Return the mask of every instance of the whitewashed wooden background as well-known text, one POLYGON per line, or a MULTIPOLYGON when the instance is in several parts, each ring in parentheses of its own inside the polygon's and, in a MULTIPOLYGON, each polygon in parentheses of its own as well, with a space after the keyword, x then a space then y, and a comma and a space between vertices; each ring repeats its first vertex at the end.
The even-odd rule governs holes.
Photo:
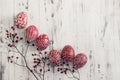
MULTIPOLYGON (((72 45, 75 49, 76 54, 82 52, 86 54, 88 58, 88 61, 86 65, 81 69, 80 70, 80 80, 120 80, 120 0, 0 0, 0 67, 0 80, 35 80, 27 70, 18 66, 8 63, 7 60, 8 53, 7 48, 5 36, 5 30, 9 28, 9 27, 13 25, 13 19, 16 14, 22 11, 24 11, 28 13, 29 19, 28 25, 34 24, 35 25, 39 28, 40 34, 45 33, 49 35, 50 39, 55 41, 54 42, 53 47, 56 49, 62 49, 64 45, 68 44, 72 45)), ((46 77, 46 80, 71 80, 65 76, 62 75, 57 73, 53 74, 52 73, 48 73, 46 77)))

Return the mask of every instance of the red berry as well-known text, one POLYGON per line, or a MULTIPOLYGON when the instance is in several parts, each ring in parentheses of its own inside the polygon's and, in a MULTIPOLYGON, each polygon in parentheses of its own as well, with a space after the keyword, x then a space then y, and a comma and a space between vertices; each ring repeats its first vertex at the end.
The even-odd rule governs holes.
POLYGON ((63 49, 61 55, 61 57, 64 59, 62 60, 68 61, 66 62, 72 61, 75 55, 74 50, 70 45, 66 45, 63 49))
POLYGON ((36 60, 36 58, 33 59, 36 60))
POLYGON ((47 54, 46 50, 44 53, 45 54, 47 54))
POLYGON ((69 64, 65 64, 68 66, 69 66, 69 64))
POLYGON ((61 70, 58 69, 57 71, 59 72, 61 70))
POLYGON ((18 43, 18 40, 14 41, 17 43, 18 43))
POLYGON ((64 71, 65 74, 67 74, 67 71, 64 71))
POLYGON ((20 37, 20 40, 23 40, 23 37, 20 37))
POLYGON ((46 64, 49 66, 50 64, 51 63, 46 64))
POLYGON ((12 59, 14 56, 11 56, 12 59))
POLYGON ((31 45, 34 46, 34 44, 31 45))
POLYGON ((42 72, 42 69, 40 69, 40 72, 42 72))
POLYGON ((39 54, 42 54, 42 52, 39 52, 39 54))
POLYGON ((16 36, 17 39, 20 37, 16 36))
POLYGON ((19 57, 16 57, 17 60, 19 57))
POLYGON ((17 35, 17 33, 14 34, 17 35))
POLYGON ((33 70, 30 70, 30 72, 33 72, 33 70))
POLYGON ((77 54, 74 59, 74 68, 77 69, 83 67, 87 62, 87 58, 85 54, 79 53, 81 54, 77 54))
POLYGON ((8 30, 5 31, 8 33, 8 30))
POLYGON ((50 62, 54 65, 59 65, 60 63, 60 58, 61 60, 60 56, 60 52, 57 50, 51 50, 48 57, 49 57, 50 62))
POLYGON ((48 47, 49 43, 49 39, 47 35, 45 34, 43 34, 39 36, 36 40, 36 46, 39 48, 37 49, 44 50, 48 47))
POLYGON ((15 30, 15 27, 13 26, 10 28, 13 30, 15 30))
POLYGON ((9 59, 10 59, 9 55, 8 58, 9 59))
POLYGON ((8 44, 9 48, 11 44, 8 44))
POLYGON ((63 72, 62 70, 61 75, 63 72))
POLYGON ((74 73, 75 71, 73 68, 72 72, 74 73))
POLYGON ((36 68, 38 66, 34 65, 33 68, 36 68))
POLYGON ((50 69, 47 70, 50 71, 50 69))
POLYGON ((25 36, 26 34, 26 40, 31 42, 31 41, 35 40, 38 36, 38 30, 36 26, 32 25, 30 26, 26 29, 25 36))
POLYGON ((28 20, 27 14, 25 12, 21 12, 15 17, 15 21, 14 21, 17 28, 20 29, 24 28, 27 24, 28 20))
POLYGON ((60 66, 63 66, 63 64, 60 64, 60 66))

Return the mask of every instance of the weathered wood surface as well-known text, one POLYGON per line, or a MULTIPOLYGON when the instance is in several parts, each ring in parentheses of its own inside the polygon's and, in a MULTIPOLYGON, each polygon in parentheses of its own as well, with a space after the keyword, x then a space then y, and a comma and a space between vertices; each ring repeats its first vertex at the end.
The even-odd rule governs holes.
MULTIPOLYGON (((54 40, 53 48, 57 49, 61 49, 64 45, 69 44, 73 46, 75 48, 76 54, 81 52, 85 53, 88 57, 88 62, 86 66, 84 68, 80 69, 80 80, 120 80, 120 27, 120 0, 0 0, 0 67, 0 80, 35 80, 34 77, 31 77, 31 74, 25 69, 9 63, 7 61, 7 57, 9 54, 7 50, 7 47, 5 37, 5 29, 6 29, 13 25, 13 19, 15 15, 21 11, 24 11, 28 13, 29 19, 28 25, 32 24, 36 25, 39 29, 40 33, 44 33, 48 34, 51 40, 54 40)), ((65 76, 61 75, 57 75, 57 73, 53 74, 50 73, 46 74, 52 76, 53 77, 46 76, 46 80, 71 80, 65 76)))

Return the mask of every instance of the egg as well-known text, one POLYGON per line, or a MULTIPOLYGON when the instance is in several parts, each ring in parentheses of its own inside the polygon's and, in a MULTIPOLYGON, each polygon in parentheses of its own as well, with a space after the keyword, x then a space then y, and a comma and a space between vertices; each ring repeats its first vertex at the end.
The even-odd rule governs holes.
POLYGON ((33 25, 31 25, 25 30, 25 34, 26 40, 30 42, 35 40, 38 36, 38 32, 39 34, 37 27, 33 25))
POLYGON ((15 18, 14 22, 16 27, 19 29, 23 29, 25 26, 26 28, 26 26, 28 22, 28 18, 26 13, 24 12, 20 12, 15 18))
POLYGON ((73 64, 74 64, 74 68, 77 69, 83 67, 87 62, 87 56, 85 54, 81 53, 79 54, 77 54, 74 59, 73 64))
POLYGON ((64 46, 63 50, 62 48, 61 56, 63 60, 68 62, 73 61, 74 55, 75 57, 75 52, 72 46, 68 45, 67 45, 65 46, 64 46))
POLYGON ((56 66, 60 64, 61 56, 60 57, 60 52, 57 50, 51 50, 48 56, 51 63, 56 66))
POLYGON ((36 45, 39 50, 45 50, 48 46, 50 41, 49 40, 48 36, 45 34, 41 34, 36 40, 36 45))

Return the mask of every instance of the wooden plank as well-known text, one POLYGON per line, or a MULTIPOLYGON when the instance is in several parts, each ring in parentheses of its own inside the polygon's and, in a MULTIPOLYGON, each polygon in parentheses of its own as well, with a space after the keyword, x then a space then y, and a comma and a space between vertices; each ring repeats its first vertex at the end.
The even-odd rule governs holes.
MULTIPOLYGON (((51 50, 52 48, 60 50, 67 44, 71 45, 75 48, 75 52, 76 54, 80 53, 84 53, 87 55, 88 59, 86 66, 80 69, 80 80, 120 80, 120 68, 119 70, 120 64, 119 62, 120 58, 120 6, 120 1, 118 0, 9 0, 0 0, 0 53, 0 80, 35 80, 35 78, 24 68, 19 67, 12 64, 8 63, 6 58, 9 55, 6 48, 6 44, 4 34, 5 36, 4 30, 12 25, 13 25, 13 17, 21 11, 23 11, 27 12, 29 19, 28 26, 31 25, 35 25, 38 27, 40 34, 46 33, 49 36, 50 40, 54 41, 54 44, 50 46, 47 50, 51 50)), ((58 72, 53 73, 49 72, 48 74, 47 72, 45 79, 54 80, 72 80, 74 79, 70 79, 63 75, 58 73, 58 72)), ((32 68, 32 60, 31 53, 35 53, 34 49, 29 48, 28 57, 29 63, 32 68)), ((24 35, 24 31, 20 30, 22 31, 19 31, 19 35, 24 35)), ((21 43, 19 47, 21 49, 25 46, 21 43)), ((23 64, 23 60, 19 62, 23 64)), ((14 53, 13 54, 14 56, 18 56, 14 53)))
POLYGON ((13 1, 5 0, 7 1, 1 0, 0 3, 0 39, 1 37, 0 46, 0 58, 1 56, 0 63, 1 61, 0 65, 1 63, 1 69, 2 75, 1 76, 1 80, 14 80, 14 76, 13 78, 14 72, 14 65, 10 65, 7 61, 7 57, 9 54, 7 52, 7 48, 6 50, 7 46, 5 39, 5 29, 11 27, 9 26, 13 24, 13 1))

